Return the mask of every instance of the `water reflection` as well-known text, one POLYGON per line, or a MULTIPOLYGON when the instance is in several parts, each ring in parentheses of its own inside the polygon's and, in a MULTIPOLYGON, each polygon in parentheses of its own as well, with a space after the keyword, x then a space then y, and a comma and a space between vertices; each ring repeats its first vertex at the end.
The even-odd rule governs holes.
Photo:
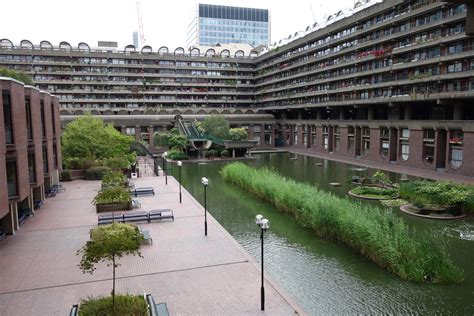
MULTIPOLYGON (((266 269, 309 314, 441 314, 474 315, 474 277, 474 242, 472 238, 474 227, 472 220, 443 222, 414 218, 394 210, 388 209, 404 219, 409 225, 417 230, 423 230, 442 236, 455 262, 466 270, 466 280, 460 285, 445 286, 433 285, 419 285, 400 280, 344 246, 316 238, 310 230, 296 223, 291 216, 277 210, 271 205, 253 197, 242 190, 223 181, 218 172, 223 163, 212 163, 204 165, 187 164, 182 167, 183 184, 202 204, 203 194, 200 180, 204 175, 210 179, 208 191, 208 210, 256 260, 260 260, 259 230, 254 221, 255 214, 261 214, 271 222, 271 228, 266 235, 266 269)), ((350 187, 349 180, 355 175, 362 177, 370 175, 375 171, 337 162, 298 155, 296 161, 293 154, 269 154, 257 156, 250 164, 257 167, 265 166, 276 170, 284 176, 311 184, 340 196, 347 197, 347 191, 350 187), (338 182, 342 184, 339 188, 330 186, 329 182, 338 182)), ((399 174, 389 173, 392 180, 400 178, 399 174)), ((379 206, 376 202, 370 202, 379 206)))

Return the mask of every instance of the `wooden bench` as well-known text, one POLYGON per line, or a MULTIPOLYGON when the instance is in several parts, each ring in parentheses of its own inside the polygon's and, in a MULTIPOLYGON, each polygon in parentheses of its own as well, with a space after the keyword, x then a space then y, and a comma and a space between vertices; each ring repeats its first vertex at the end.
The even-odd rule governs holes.
POLYGON ((155 302, 151 294, 147 294, 146 296, 146 300, 147 300, 151 316, 169 316, 169 314, 166 303, 165 302, 157 304, 155 302))
POLYGON ((154 188, 152 187, 142 187, 140 188, 136 188, 132 190, 130 190, 130 194, 135 196, 136 197, 140 195, 155 195, 154 188))
POLYGON ((151 242, 149 243, 153 244, 153 240, 148 230, 144 230, 138 225, 137 227, 140 233, 143 235, 145 242, 151 242))
POLYGON ((98 218, 98 225, 110 224, 114 222, 124 222, 124 215, 123 213, 119 213, 115 214, 116 213, 110 213, 112 214, 107 214, 99 215, 98 218))
POLYGON ((153 220, 172 219, 174 222, 174 214, 172 210, 170 209, 156 209, 148 212, 149 216, 149 222, 153 221, 153 220))

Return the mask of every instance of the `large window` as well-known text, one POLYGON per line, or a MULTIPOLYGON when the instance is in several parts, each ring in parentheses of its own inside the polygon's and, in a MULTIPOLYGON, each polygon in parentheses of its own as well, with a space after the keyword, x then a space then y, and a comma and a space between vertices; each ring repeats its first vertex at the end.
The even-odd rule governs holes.
POLYGON ((337 126, 335 126, 334 129, 334 151, 339 151, 340 147, 340 128, 337 126))
POLYGON ((7 178, 8 197, 13 197, 18 195, 17 182, 17 170, 16 161, 13 157, 13 159, 8 159, 6 164, 7 178))
POLYGON ((30 100, 29 98, 25 98, 25 108, 26 114, 27 130, 27 134, 28 140, 32 140, 33 138, 32 118, 31 113, 31 105, 30 100))
POLYGON ((452 168, 457 169, 461 167, 463 162, 463 134, 462 130, 451 130, 450 132, 449 145, 450 150, 449 154, 450 158, 450 165, 451 163, 452 168))
POLYGON ((410 130, 406 128, 402 129, 401 128, 401 133, 399 139, 400 143, 401 155, 401 159, 405 161, 408 160, 409 156, 409 144, 410 130))
POLYGON ((43 168, 44 174, 48 174, 49 172, 48 155, 46 146, 45 148, 44 146, 42 150, 43 160, 43 168))
POLYGON ((434 162, 435 150, 435 130, 433 129, 424 129, 423 132, 423 162, 428 165, 430 165, 434 162))
POLYGON ((14 139, 13 134, 13 128, 12 109, 10 100, 10 96, 9 92, 4 91, 2 94, 3 106, 4 124, 5 134, 5 138, 6 144, 13 144, 14 139))
POLYGON ((362 127, 362 151, 363 155, 367 155, 370 151, 370 128, 368 127, 362 127))
POLYGON ((387 128, 381 128, 380 131, 380 154, 382 158, 384 158, 388 157, 389 149, 390 145, 389 144, 389 129, 387 128))
POLYGON ((34 153, 30 152, 32 153, 28 153, 28 169, 29 179, 30 183, 34 183, 36 182, 36 178, 35 161, 35 157, 34 153))
POLYGON ((293 132, 293 145, 298 145, 298 137, 297 126, 295 125, 294 124, 292 128, 293 132))
POLYGON ((323 149, 327 151, 329 148, 329 130, 328 126, 323 126, 323 130, 322 134, 323 138, 323 149))
POLYGON ((353 152, 354 154, 355 146, 354 126, 350 126, 346 129, 348 129, 348 138, 347 143, 348 141, 347 148, 348 152, 352 154, 353 152))
POLYGON ((51 111, 52 123, 52 127, 53 135, 57 134, 56 133, 55 118, 54 105, 55 104, 51 103, 51 111))
POLYGON ((259 125, 253 125, 252 129, 253 131, 253 140, 259 142, 256 144, 260 144, 261 130, 261 126, 259 125))
POLYGON ((312 125, 314 126, 311 126, 311 132, 312 142, 312 146, 316 146, 317 142, 317 134, 316 130, 317 132, 316 126, 312 125))
POLYGON ((45 114, 44 102, 42 99, 40 102, 40 112, 42 128, 42 134, 43 138, 46 138, 46 131, 45 114))

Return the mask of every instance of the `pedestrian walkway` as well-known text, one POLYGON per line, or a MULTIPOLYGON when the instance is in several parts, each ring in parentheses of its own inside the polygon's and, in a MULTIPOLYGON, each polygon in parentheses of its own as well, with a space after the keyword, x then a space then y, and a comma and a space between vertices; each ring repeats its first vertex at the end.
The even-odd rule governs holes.
POLYGON ((426 170, 393 164, 389 164, 382 162, 373 161, 350 157, 337 156, 325 153, 317 153, 306 149, 287 147, 283 147, 288 150, 288 152, 335 161, 347 163, 362 166, 366 166, 373 169, 378 169, 424 178, 435 180, 451 180, 459 183, 474 184, 474 178, 466 176, 444 172, 439 172, 432 170, 426 170))
MULTIPOLYGON (((153 187, 157 195, 140 197, 141 209, 147 211, 158 208, 172 208, 176 219, 141 225, 152 234, 153 244, 141 247, 142 258, 130 256, 122 258, 117 273, 117 293, 151 293, 157 302, 166 302, 171 315, 254 315, 258 314, 281 315, 305 314, 302 310, 266 275, 266 312, 260 312, 260 267, 215 219, 208 214, 208 237, 204 236, 204 209, 187 191, 183 191, 183 203, 179 205, 178 184, 174 177, 168 176, 168 186, 164 182, 164 177, 149 177, 135 179, 135 187, 153 187)), ((72 305, 80 302, 81 298, 110 294, 112 270, 104 264, 100 264, 93 275, 83 274, 77 266, 81 258, 75 254, 89 239, 89 230, 98 223, 95 208, 90 202, 100 188, 100 181, 77 180, 65 184, 66 191, 48 199, 43 207, 36 212, 35 218, 30 218, 15 235, 0 243, 0 315, 66 315, 72 305)))

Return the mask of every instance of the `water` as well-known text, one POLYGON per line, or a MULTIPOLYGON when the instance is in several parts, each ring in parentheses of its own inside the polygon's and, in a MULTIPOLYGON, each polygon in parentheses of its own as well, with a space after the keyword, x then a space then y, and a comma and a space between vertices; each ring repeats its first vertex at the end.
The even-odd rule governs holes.
MULTIPOLYGON (((260 248, 259 229, 254 222, 255 214, 261 214, 270 221, 270 228, 265 237, 265 270, 310 314, 437 314, 474 315, 474 224, 473 220, 453 221, 438 221, 415 218, 403 214, 396 209, 385 208, 404 218, 409 225, 417 230, 426 230, 441 237, 446 244, 454 262, 465 270, 465 281, 458 285, 444 285, 416 284, 402 280, 380 268, 360 255, 354 253, 343 245, 319 239, 313 235, 311 231, 297 223, 292 217, 275 209, 272 205, 255 198, 244 191, 223 181, 218 173, 223 163, 211 163, 207 164, 185 164, 182 168, 182 180, 184 187, 203 204, 203 189, 199 179, 205 175, 210 181, 208 189, 208 210, 256 260, 260 262, 260 248)), ((314 185, 343 197, 349 188, 348 179, 355 175, 362 177, 372 174, 374 170, 362 167, 298 155, 290 154, 267 155, 257 155, 255 160, 247 163, 256 167, 265 166, 276 169, 285 176, 314 185), (341 187, 332 187, 329 182, 341 182, 341 187)), ((391 180, 400 179, 400 174, 390 173, 391 180)), ((379 206, 378 202, 370 202, 379 206)))

